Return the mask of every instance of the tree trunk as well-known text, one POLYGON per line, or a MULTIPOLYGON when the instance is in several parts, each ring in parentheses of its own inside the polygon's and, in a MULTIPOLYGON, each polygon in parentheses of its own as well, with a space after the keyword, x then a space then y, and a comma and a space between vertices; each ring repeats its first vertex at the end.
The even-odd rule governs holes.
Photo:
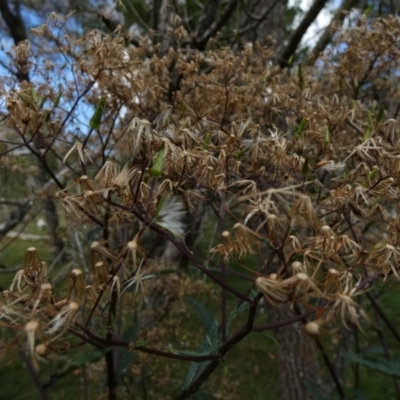
MULTIPOLYGON (((308 388, 318 389, 321 385, 320 373, 314 341, 304 330, 301 321, 297 323, 280 328, 275 331, 275 336, 279 344, 278 357, 280 377, 282 392, 281 400, 311 400, 312 398, 308 388)), ((275 308, 272 313, 275 320, 280 320, 292 318, 295 314, 288 304, 277 308, 275 308)))

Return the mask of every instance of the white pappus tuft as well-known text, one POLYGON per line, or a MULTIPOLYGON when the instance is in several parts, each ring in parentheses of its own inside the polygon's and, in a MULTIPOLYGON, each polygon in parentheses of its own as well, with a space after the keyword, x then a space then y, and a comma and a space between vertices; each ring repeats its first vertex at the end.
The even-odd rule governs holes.
POLYGON ((171 196, 173 197, 167 197, 162 199, 159 208, 155 222, 156 224, 172 233, 175 237, 179 238, 183 238, 185 235, 185 225, 183 221, 185 214, 184 206, 182 202, 179 198, 171 196))

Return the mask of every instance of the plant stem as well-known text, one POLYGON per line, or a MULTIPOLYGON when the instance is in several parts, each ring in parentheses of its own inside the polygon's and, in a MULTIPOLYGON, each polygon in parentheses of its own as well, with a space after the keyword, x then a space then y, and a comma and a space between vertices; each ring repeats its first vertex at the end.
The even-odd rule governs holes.
POLYGON ((400 336, 398 332, 397 331, 384 312, 371 294, 367 292, 366 296, 369 300, 371 304, 376 311, 380 317, 385 323, 389 329, 395 337, 398 342, 400 342, 400 336))

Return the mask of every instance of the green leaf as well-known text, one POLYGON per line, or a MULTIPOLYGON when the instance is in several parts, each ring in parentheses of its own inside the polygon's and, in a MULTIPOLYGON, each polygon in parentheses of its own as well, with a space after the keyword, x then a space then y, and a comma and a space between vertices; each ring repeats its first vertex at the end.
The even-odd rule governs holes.
POLYGON ((36 91, 34 87, 32 87, 31 90, 32 97, 35 103, 38 105, 40 104, 39 99, 38 99, 36 91))
POLYGON ((208 149, 208 144, 210 143, 211 137, 211 133, 207 133, 204 140, 202 147, 203 152, 204 151, 208 149))
POLYGON ((233 320, 237 315, 238 314, 243 312, 249 308, 250 304, 246 302, 242 302, 239 306, 236 305, 235 307, 230 313, 227 320, 227 331, 229 334, 229 330, 231 323, 233 320))
POLYGON ((390 376, 400 378, 400 362, 398 361, 389 360, 368 355, 347 353, 345 356, 350 360, 361 365, 363 365, 371 369, 382 373, 390 376))
POLYGON ((96 107, 96 109, 92 117, 89 122, 90 127, 93 129, 97 129, 99 128, 101 124, 101 120, 103 113, 105 105, 106 99, 102 97, 99 101, 96 107))
POLYGON ((156 158, 151 168, 150 169, 150 173, 154 176, 159 177, 157 176, 161 176, 163 168, 164 161, 165 155, 165 148, 163 145, 162 147, 158 152, 156 158))
POLYGON ((190 366, 183 382, 182 387, 183 390, 187 389, 199 374, 206 368, 210 361, 206 361, 206 362, 197 363, 193 362, 190 366))
POLYGON ((374 178, 379 170, 378 168, 373 168, 369 173, 367 177, 363 180, 362 185, 362 186, 367 187, 369 186, 369 184, 374 178))
MULTIPOLYGON (((203 354, 207 355, 212 354, 219 348, 220 344, 220 340, 218 332, 218 321, 214 320, 201 343, 197 351, 199 354, 203 354)), ((188 388, 198 375, 206 368, 210 361, 205 361, 200 363, 192 362, 185 377, 182 388, 184 389, 188 388)))
POLYGON ((149 340, 139 341, 134 343, 134 347, 137 348, 145 347, 146 346, 153 341, 151 339, 147 339, 149 340))
POLYGON ((78 368, 90 363, 94 363, 100 361, 104 356, 108 349, 102 350, 103 351, 97 350, 92 349, 94 348, 90 348, 87 352, 83 353, 79 353, 75 356, 71 358, 69 362, 56 374, 59 376, 63 376, 69 373, 78 368))
POLYGON ((311 384, 305 381, 304 382, 304 386, 306 387, 307 391, 311 396, 312 399, 315 400, 328 400, 328 397, 327 397, 318 390, 311 384))
POLYGON ((219 347, 219 343, 218 345, 211 346, 204 350, 184 350, 176 349, 169 347, 168 349, 171 353, 179 355, 190 356, 206 356, 210 355, 215 354, 219 347))
POLYGON ((44 96, 40 102, 39 107, 39 109, 42 109, 47 99, 47 96, 44 96))
POLYGON ((53 103, 53 108, 55 109, 58 105, 62 95, 62 92, 59 92, 56 98, 53 103))
POLYGON ((323 143, 326 145, 330 144, 330 137, 329 128, 326 126, 324 126, 323 131, 323 143))
POLYGON ((212 326, 215 320, 214 316, 213 315, 209 309, 202 303, 198 301, 191 297, 186 297, 186 301, 190 304, 196 313, 199 317, 203 324, 206 329, 209 330, 212 326))
POLYGON ((366 16, 368 16, 370 13, 374 8, 375 4, 373 2, 371 5, 364 10, 363 14, 366 16))
POLYGON ((182 117, 186 112, 186 106, 184 103, 181 107, 179 112, 182 117))
POLYGON ((365 141, 370 138, 371 134, 373 130, 373 125, 372 116, 370 111, 368 111, 368 125, 364 134, 363 141, 365 141))
POLYGON ((277 344, 278 347, 282 347, 281 346, 277 340, 273 335, 270 335, 265 332, 260 332, 258 333, 265 337, 273 341, 277 344))
POLYGON ((246 148, 236 153, 234 157, 237 159, 239 159, 250 149, 246 148))
MULTIPOLYGON (((195 355, 206 355, 215 354, 219 347, 221 342, 218 328, 219 326, 218 321, 216 320, 211 312, 205 305, 191 297, 187 297, 186 299, 192 307, 206 328, 207 332, 200 345, 195 352, 191 351, 183 351, 182 354, 195 355)), ((194 380, 204 369, 208 365, 209 361, 198 363, 192 362, 188 370, 183 383, 183 389, 187 389, 194 380)))
POLYGON ((302 169, 302 175, 305 176, 309 175, 309 174, 311 170, 309 163, 308 157, 307 157, 304 162, 302 169))
POLYGON ((357 400, 368 400, 368 396, 367 395, 364 391, 359 388, 356 388, 354 391, 354 399, 357 400))
POLYGON ((301 137, 303 132, 306 127, 307 123, 308 122, 306 118, 303 117, 300 124, 299 125, 295 133, 295 138, 298 139, 301 137))
MULTIPOLYGON (((126 349, 122 350, 118 367, 117 381, 120 383, 122 382, 124 376, 127 372, 134 355, 134 351, 129 351, 126 349)), ((124 340, 130 342, 134 342, 137 336, 138 331, 138 327, 136 325, 129 328, 123 335, 124 340)), ((137 345, 135 342, 135 348, 137 345)))
POLYGON ((25 94, 19 93, 18 95, 27 105, 31 105, 31 99, 27 96, 25 94))
POLYGON ((385 109, 382 105, 379 110, 378 114, 376 118, 376 123, 379 124, 383 119, 385 115, 385 109))
MULTIPOLYGON (((53 102, 53 109, 45 112, 44 120, 45 122, 49 122, 51 118, 52 111, 58 106, 62 93, 61 91, 57 96, 55 100, 53 102)), ((47 96, 43 98, 40 107, 41 110, 44 104, 47 99, 47 96)))

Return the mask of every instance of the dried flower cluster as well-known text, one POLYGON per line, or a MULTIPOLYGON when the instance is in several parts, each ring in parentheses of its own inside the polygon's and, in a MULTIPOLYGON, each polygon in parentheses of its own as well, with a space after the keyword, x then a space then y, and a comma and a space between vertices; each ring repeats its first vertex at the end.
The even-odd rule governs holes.
MULTIPOLYGON (((315 311, 318 320, 306 323, 305 330, 315 336, 322 326, 338 320, 347 328, 359 327, 369 318, 355 300, 375 282, 391 275, 399 279, 400 239, 399 178, 400 174, 399 71, 400 49, 396 43, 400 33, 400 18, 360 22, 340 37, 320 66, 282 72, 271 63, 272 52, 249 44, 239 54, 213 48, 201 53, 183 49, 170 52, 162 58, 146 56, 146 43, 137 48, 126 47, 123 41, 93 32, 77 42, 68 41, 60 47, 73 66, 75 81, 64 84, 61 108, 57 89, 50 84, 20 86, 7 94, 7 120, 27 147, 46 167, 58 188, 57 197, 65 209, 71 229, 99 229, 83 265, 71 271, 68 285, 55 289, 48 281, 45 263, 29 248, 24 269, 18 272, 9 290, 3 292, 0 311, 1 324, 25 331, 33 359, 39 359, 67 334, 74 334, 97 346, 129 346, 119 338, 111 316, 117 313, 124 319, 131 315, 123 295, 151 300, 143 281, 156 281, 166 270, 179 271, 176 258, 167 256, 166 242, 177 250, 180 256, 227 292, 250 304, 248 331, 272 328, 257 326, 257 308, 296 305, 302 312, 315 311), (207 252, 187 239, 195 230, 196 219, 214 221, 216 236, 207 252), (249 288, 258 289, 263 295, 252 297, 229 284, 231 274, 250 280, 249 288), (77 103, 96 108, 72 135, 82 117, 77 103), (46 163, 51 152, 61 161, 58 173, 46 163), (105 338, 95 331, 101 322, 107 325, 105 338), (241 265, 239 273, 232 265, 241 265)), ((224 341, 238 341, 237 336, 226 336, 226 315, 219 326, 224 341)), ((222 357, 230 346, 221 346, 208 359, 222 357)), ((48 35, 52 26, 36 32, 48 35)), ((152 351, 143 346, 138 350, 152 351)), ((173 353, 158 354, 173 357, 173 353)))

